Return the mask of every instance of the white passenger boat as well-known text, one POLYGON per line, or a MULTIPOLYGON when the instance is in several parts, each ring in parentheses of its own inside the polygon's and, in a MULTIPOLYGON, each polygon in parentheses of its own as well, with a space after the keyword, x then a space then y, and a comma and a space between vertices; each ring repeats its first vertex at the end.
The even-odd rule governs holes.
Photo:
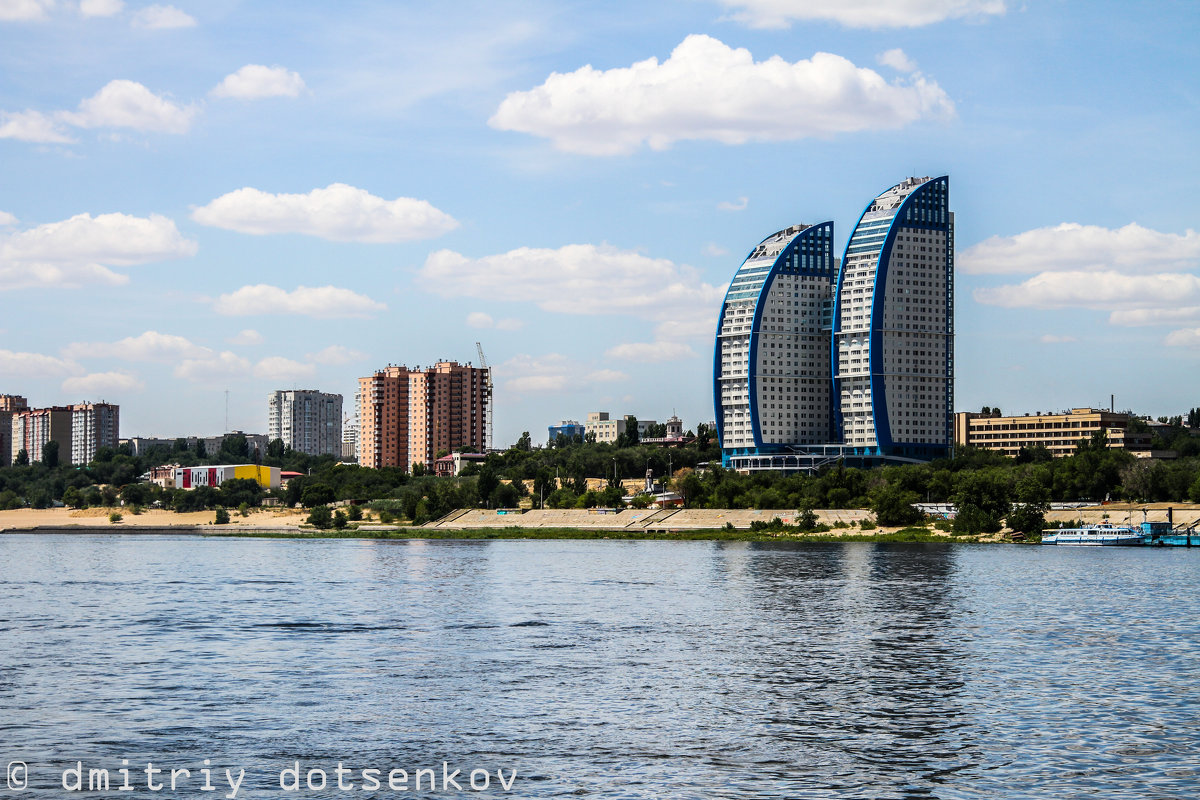
POLYGON ((1042 532, 1042 544, 1078 546, 1137 546, 1143 544, 1144 540, 1142 529, 1129 526, 1115 526, 1107 522, 1092 525, 1085 525, 1079 528, 1049 529, 1042 532))

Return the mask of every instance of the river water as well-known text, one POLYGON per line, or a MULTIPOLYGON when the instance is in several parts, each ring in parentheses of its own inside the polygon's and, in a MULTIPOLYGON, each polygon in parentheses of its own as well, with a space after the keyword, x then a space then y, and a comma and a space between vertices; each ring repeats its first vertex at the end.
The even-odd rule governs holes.
POLYGON ((0 535, 0 763, 24 761, 29 788, 0 796, 71 798, 76 765, 86 791, 89 769, 109 769, 112 784, 88 797, 226 798, 244 769, 235 797, 930 798, 1196 798, 1200 789, 1200 551, 1049 547, 621 541, 302 541, 106 535, 0 535), (134 791, 117 792, 123 765, 134 791), (159 782, 180 768, 175 792, 159 782))

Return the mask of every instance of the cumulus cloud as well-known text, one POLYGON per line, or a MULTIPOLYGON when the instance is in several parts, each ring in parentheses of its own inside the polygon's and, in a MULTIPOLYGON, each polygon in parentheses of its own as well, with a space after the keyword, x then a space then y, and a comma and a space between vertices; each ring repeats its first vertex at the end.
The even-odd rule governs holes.
POLYGON ((506 318, 498 320, 494 320, 489 314, 482 312, 470 312, 466 319, 466 323, 469 327, 481 329, 493 329, 505 331, 511 331, 521 329, 524 325, 524 321, 516 318, 506 318))
POLYGON ((520 354, 495 367, 494 374, 502 380, 506 391, 515 394, 542 394, 557 393, 590 385, 628 381, 629 375, 614 369, 590 369, 579 361, 559 353, 551 353, 540 356, 520 354))
POLYGON ((0 139, 12 139, 35 143, 70 143, 74 141, 53 118, 37 111, 28 110, 21 112, 0 112, 0 139))
POLYGON ((182 336, 161 333, 151 330, 134 337, 128 337, 112 343, 102 342, 78 342, 67 345, 63 350, 63 354, 71 358, 112 358, 133 361, 165 361, 172 362, 188 358, 201 358, 209 356, 213 353, 209 348, 197 345, 182 336))
POLYGON ((0 211, 0 227, 9 227, 14 226, 19 222, 16 216, 8 212, 0 211))
POLYGON ((75 374, 82 371, 78 364, 71 361, 37 353, 17 352, 0 348, 0 375, 10 375, 22 378, 36 378, 75 374))
POLYGON ((1189 347, 1200 347, 1200 328, 1193 328, 1191 329, 1183 329, 1172 332, 1166 338, 1165 343, 1170 346, 1189 347))
POLYGON ((240 345, 255 345, 260 344, 264 341, 264 337, 258 332, 252 329, 245 329, 226 340, 229 344, 240 345))
POLYGON ((545 393, 554 393, 566 390, 568 378, 564 375, 532 375, 530 376, 519 376, 508 380, 505 384, 507 390, 512 393, 524 394, 545 393))
POLYGON ((742 196, 736 202, 722 201, 717 204, 717 209, 725 211, 741 211, 746 209, 748 205, 748 197, 742 196))
POLYGON ((76 112, 60 112, 56 117, 72 125, 85 128, 110 127, 180 134, 187 131, 196 112, 194 106, 182 107, 152 92, 142 84, 129 80, 119 79, 111 81, 92 97, 82 100, 76 112))
POLYGON ((300 95, 307 87, 298 73, 277 65, 271 67, 255 64, 248 64, 224 78, 222 82, 210 91, 210 95, 220 98, 257 99, 272 97, 295 97, 300 95))
POLYGON ((281 288, 264 284, 244 286, 230 294, 221 295, 214 303, 214 309, 219 314, 232 316, 245 315, 288 314, 324 318, 366 317, 387 309, 384 304, 351 290, 332 286, 316 287, 301 286, 290 292, 281 288))
POLYGON ((876 61, 882 65, 905 73, 917 72, 917 65, 899 48, 894 48, 879 54, 876 61))
POLYGON ((918 27, 958 18, 982 18, 1005 13, 1006 7, 1005 0, 720 0, 727 7, 733 9, 732 18, 753 28, 785 28, 798 21, 828 21, 854 28, 877 28, 918 27))
POLYGON ((430 291, 449 297, 469 297, 491 301, 528 301, 549 312, 586 315, 621 314, 663 321, 677 318, 714 313, 725 289, 704 282, 693 268, 604 245, 580 244, 554 249, 521 248, 501 254, 472 259, 450 250, 432 252, 419 272, 418 280, 430 291))
POLYGON ((1200 277, 1189 274, 1163 273, 1148 275, 1129 275, 1113 271, 1075 272, 1044 272, 1019 284, 977 289, 972 295, 978 302, 989 305, 1049 309, 1073 307, 1107 310, 1161 306, 1168 307, 1183 302, 1200 300, 1200 277))
POLYGON ((709 242, 703 249, 704 254, 709 256, 718 257, 728 255, 729 250, 715 243, 709 242))
POLYGON ((289 381, 313 377, 316 373, 315 365, 302 363, 282 357, 267 357, 258 362, 252 370, 255 377, 276 381, 289 381))
POLYGON ((258 235, 285 233, 297 233, 316 236, 329 240, 380 243, 401 242, 438 236, 456 228, 458 222, 426 201, 402 197, 389 201, 352 186, 336 183, 304 194, 272 194, 248 187, 228 193, 193 211, 192 218, 203 224, 258 235))
POLYGON ((1057 226, 1036 229, 1008 237, 994 236, 958 254, 958 267, 965 272, 976 274, 1029 273, 1052 271, 1075 271, 1089 269, 1146 272, 1190 269, 1200 263, 1200 234, 1190 229, 1183 234, 1163 233, 1132 223, 1117 229, 1074 223, 1063 223, 1057 226))
POLYGON ((1110 324, 1129 327, 1177 324, 1184 324, 1192 322, 1200 323, 1200 306, 1190 306, 1188 307, 1151 308, 1120 309, 1114 310, 1110 315, 1109 320, 1110 324))
POLYGON ((62 390, 75 394, 96 397, 111 394, 139 391, 144 388, 144 383, 132 374, 124 372, 99 372, 68 378, 62 382, 62 390))
POLYGON ((123 10, 124 6, 123 0, 80 0, 79 7, 80 12, 83 16, 96 17, 104 17, 113 16, 119 13, 123 10))
POLYGON ((308 359, 316 363, 327 365, 342 365, 365 360, 368 356, 363 352, 339 345, 331 345, 319 351, 306 355, 308 359))
POLYGON ((151 29, 171 29, 191 27, 197 24, 196 20, 185 12, 173 6, 167 5, 152 5, 142 9, 133 17, 132 24, 136 27, 151 29))
POLYGON ((224 351, 211 357, 183 360, 174 369, 174 376, 200 382, 209 382, 227 379, 235 379, 244 377, 250 373, 252 366, 248 360, 228 351, 224 351))
POLYGON ((601 369, 587 374, 585 378, 587 381, 595 383, 608 383, 626 381, 630 377, 625 373, 610 369, 601 369))
POLYGON ((658 341, 651 343, 628 343, 615 346, 605 352, 605 357, 626 361, 642 363, 657 363, 695 357, 696 353, 689 345, 679 342, 658 341))
POLYGON ((568 74, 552 73, 539 88, 508 94, 488 123, 497 129, 524 132, 548 138, 561 150, 594 155, 628 154, 645 144, 658 151, 682 140, 715 140, 729 145, 752 141, 787 141, 871 129, 895 129, 928 117, 953 116, 954 105, 938 84, 919 75, 889 82, 871 69, 859 67, 839 55, 817 52, 811 59, 790 63, 777 56, 756 63, 748 49, 734 49, 711 37, 691 34, 661 63, 653 57, 626 67, 603 71, 587 66, 568 74))
POLYGON ((54 0, 0 0, 0 21, 21 21, 40 20, 46 18, 48 12, 54 5, 54 0))
POLYGON ((102 214, 95 217, 84 213, 59 222, 49 223, 0 237, 0 290, 29 287, 77 287, 86 283, 122 284, 128 281, 128 276, 110 269, 191 256, 197 252, 197 243, 183 238, 172 220, 160 215, 143 218, 118 213, 102 214))

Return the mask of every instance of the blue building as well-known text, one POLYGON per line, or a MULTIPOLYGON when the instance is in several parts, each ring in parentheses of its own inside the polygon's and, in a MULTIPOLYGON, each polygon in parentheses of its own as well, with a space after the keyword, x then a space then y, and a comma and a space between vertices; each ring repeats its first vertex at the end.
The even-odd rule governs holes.
POLYGON ((798 445, 826 444, 832 440, 831 387, 829 340, 832 288, 836 273, 833 252, 833 222, 814 225, 797 225, 768 236, 745 258, 726 294, 719 317, 714 358, 714 396, 717 428, 726 466, 734 459, 789 452, 798 445))
POLYGON ((563 435, 571 442, 575 441, 578 436, 578 441, 582 442, 586 431, 585 426, 576 421, 564 421, 557 425, 548 426, 549 438, 549 442, 552 444, 556 442, 559 435, 563 435))
POLYGON ((788 228, 762 240, 736 272, 720 311, 714 357, 714 404, 724 466, 740 469, 815 469, 841 458, 863 466, 892 461, 923 461, 949 454, 953 441, 953 218, 948 205, 948 178, 909 178, 873 199, 856 224, 840 264, 833 257, 833 222, 788 228))

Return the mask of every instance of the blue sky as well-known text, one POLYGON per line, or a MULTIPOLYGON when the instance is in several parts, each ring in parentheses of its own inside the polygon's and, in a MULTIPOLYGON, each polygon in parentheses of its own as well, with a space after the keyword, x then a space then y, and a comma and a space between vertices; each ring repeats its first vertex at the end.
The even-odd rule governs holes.
POLYGON ((45 405, 103 399, 122 404, 122 436, 210 435, 224 429, 226 390, 230 428, 264 432, 268 391, 296 386, 353 395, 356 378, 391 363, 426 365, 441 358, 475 362, 477 340, 494 367, 496 443, 599 409, 663 420, 675 410, 689 427, 712 419, 711 342, 720 296, 748 249, 790 223, 834 220, 840 249, 866 202, 907 175, 949 175, 957 228, 957 408, 1025 412, 1109 403, 1158 416, 1200 404, 1200 254, 1197 133, 1200 128, 1200 7, 1191 2, 1122 3, 986 0, 665 0, 661 2, 176 2, 172 5, 113 0, 0 0, 0 390, 45 405))

